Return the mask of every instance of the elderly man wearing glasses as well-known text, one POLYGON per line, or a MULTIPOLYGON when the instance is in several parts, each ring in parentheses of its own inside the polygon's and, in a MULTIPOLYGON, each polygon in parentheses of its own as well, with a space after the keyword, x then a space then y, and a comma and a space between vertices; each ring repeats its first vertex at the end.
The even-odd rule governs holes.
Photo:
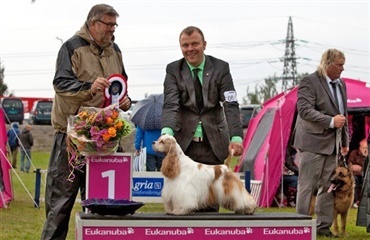
MULTIPOLYGON (((41 239, 65 239, 67 235, 70 216, 77 194, 81 188, 81 198, 84 199, 85 179, 84 172, 76 171, 74 181, 67 181, 70 171, 68 162, 67 143, 67 118, 72 115, 76 115, 81 107, 101 107, 105 105, 104 90, 110 83, 107 78, 113 74, 120 74, 127 78, 122 59, 122 54, 118 46, 114 41, 114 33, 117 26, 116 20, 119 15, 113 7, 105 4, 99 4, 92 7, 83 26, 75 35, 63 44, 58 54, 55 75, 53 82, 55 94, 52 112, 52 123, 55 130, 54 142, 50 157, 46 183, 45 204, 47 217, 42 234, 41 239)), ((131 100, 127 96, 119 101, 119 107, 125 111, 131 107, 131 100)))

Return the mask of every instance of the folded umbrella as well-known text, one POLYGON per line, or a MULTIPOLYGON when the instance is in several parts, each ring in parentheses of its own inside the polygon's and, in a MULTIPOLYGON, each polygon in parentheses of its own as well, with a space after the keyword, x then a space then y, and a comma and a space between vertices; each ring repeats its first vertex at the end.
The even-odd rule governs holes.
POLYGON ((161 119, 164 96, 163 94, 152 94, 144 99, 139 101, 134 105, 133 110, 131 116, 131 121, 145 130, 161 129, 161 119))

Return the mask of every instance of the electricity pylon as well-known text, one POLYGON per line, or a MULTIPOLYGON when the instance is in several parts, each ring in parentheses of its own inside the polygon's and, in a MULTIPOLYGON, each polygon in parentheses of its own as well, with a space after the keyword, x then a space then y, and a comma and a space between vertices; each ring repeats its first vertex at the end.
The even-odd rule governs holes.
POLYGON ((285 42, 286 42, 285 53, 283 60, 284 62, 284 66, 282 80, 282 91, 284 92, 289 88, 298 84, 297 73, 296 59, 295 50, 295 43, 293 31, 293 26, 291 17, 289 17, 287 35, 285 42))

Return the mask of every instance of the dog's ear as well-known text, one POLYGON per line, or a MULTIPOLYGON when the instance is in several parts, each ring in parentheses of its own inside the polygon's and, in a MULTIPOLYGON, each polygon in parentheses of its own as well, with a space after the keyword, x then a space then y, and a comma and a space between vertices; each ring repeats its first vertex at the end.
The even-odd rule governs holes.
POLYGON ((180 173, 180 162, 179 157, 177 153, 176 146, 175 144, 171 144, 171 146, 165 158, 163 159, 161 169, 162 174, 166 177, 172 179, 177 177, 180 173))

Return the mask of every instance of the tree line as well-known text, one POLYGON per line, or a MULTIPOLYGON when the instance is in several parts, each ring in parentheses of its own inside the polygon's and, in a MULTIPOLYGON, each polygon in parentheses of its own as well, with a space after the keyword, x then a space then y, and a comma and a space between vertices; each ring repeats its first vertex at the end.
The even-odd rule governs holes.
MULTIPOLYGON (((276 75, 276 73, 272 76, 270 76, 266 78, 255 86, 253 91, 248 86, 246 96, 243 97, 243 104, 261 104, 267 100, 275 96, 279 93, 277 86, 278 82, 282 79, 276 75)), ((301 78, 309 74, 307 73, 301 73, 297 75, 298 82, 299 82, 301 78)), ((288 89, 295 87, 291 83, 289 84, 288 82, 288 89)))

